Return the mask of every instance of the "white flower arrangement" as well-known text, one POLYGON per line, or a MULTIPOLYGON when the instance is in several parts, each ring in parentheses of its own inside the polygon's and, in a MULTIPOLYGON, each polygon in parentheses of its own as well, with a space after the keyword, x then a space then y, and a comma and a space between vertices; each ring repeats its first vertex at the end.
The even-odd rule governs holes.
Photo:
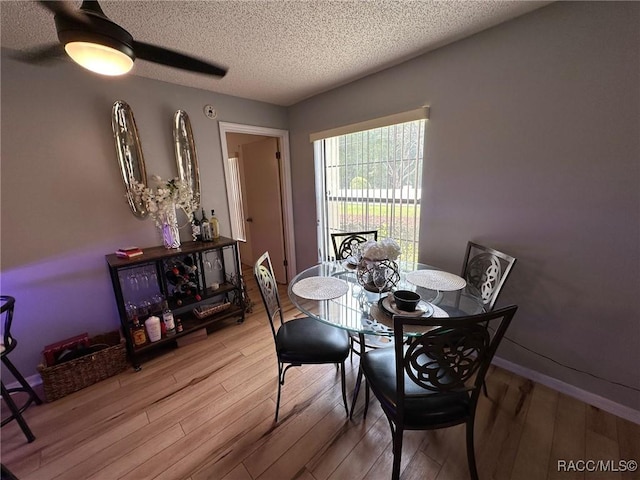
POLYGON ((400 247, 396 241, 388 237, 377 242, 372 240, 365 242, 361 248, 362 254, 365 259, 377 261, 388 259, 389 260, 395 261, 401 253, 400 247))
POLYGON ((195 198, 188 184, 182 181, 178 177, 166 181, 156 175, 152 175, 151 180, 155 185, 155 187, 148 187, 139 182, 135 182, 132 189, 135 199, 145 205, 150 217, 154 220, 157 227, 162 227, 164 223, 173 218, 175 219, 175 209, 178 208, 183 211, 190 222, 193 217, 193 212, 199 207, 199 199, 195 198))

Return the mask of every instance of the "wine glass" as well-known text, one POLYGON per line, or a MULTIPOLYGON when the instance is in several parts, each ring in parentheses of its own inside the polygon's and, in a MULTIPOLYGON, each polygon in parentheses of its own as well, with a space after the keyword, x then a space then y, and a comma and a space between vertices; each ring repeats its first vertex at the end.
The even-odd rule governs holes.
POLYGON ((132 270, 128 275, 127 277, 130 287, 133 291, 138 291, 139 289, 139 283, 138 281, 136 272, 132 270))
POLYGON ((147 270, 143 269, 141 273, 138 275, 140 284, 143 287, 141 288, 146 290, 149 286, 149 275, 147 270))
POLYGON ((159 293, 152 295, 150 302, 151 302, 151 308, 152 312, 156 313, 157 312, 161 312, 163 309, 165 299, 163 295, 159 293))
POLYGON ((210 262, 209 253, 208 251, 205 255, 205 262, 204 262, 206 270, 209 272, 213 271, 213 266, 211 260, 210 262))
POLYGON ((378 288, 379 293, 379 297, 381 300, 381 295, 387 283, 388 275, 387 267, 383 265, 376 265, 373 269, 373 281, 374 285, 378 288))
POLYGON ((215 260, 214 261, 214 270, 218 270, 218 271, 223 269, 223 266, 219 256, 216 256, 215 260))
POLYGON ((151 312, 151 303, 149 300, 145 299, 138 303, 138 312, 141 317, 143 317, 148 316, 151 312))
POLYGON ((136 305, 132 302, 130 301, 125 304, 125 309, 127 313, 128 320, 133 321, 134 317, 138 316, 138 309, 136 305))

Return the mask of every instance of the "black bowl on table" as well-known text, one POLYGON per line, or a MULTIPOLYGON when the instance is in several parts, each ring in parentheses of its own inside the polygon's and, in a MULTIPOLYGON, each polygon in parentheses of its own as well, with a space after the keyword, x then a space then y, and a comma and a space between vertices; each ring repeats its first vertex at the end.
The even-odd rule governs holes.
POLYGON ((398 290, 393 293, 394 296, 395 304, 398 310, 409 312, 413 312, 416 308, 421 299, 420 295, 414 291, 406 290, 398 290))

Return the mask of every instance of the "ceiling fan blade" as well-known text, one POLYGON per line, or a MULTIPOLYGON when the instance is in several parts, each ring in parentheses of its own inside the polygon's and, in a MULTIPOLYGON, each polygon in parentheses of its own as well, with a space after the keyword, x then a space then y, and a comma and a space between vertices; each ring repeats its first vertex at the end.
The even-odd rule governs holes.
POLYGON ((11 52, 10 57, 16 60, 29 63, 38 64, 45 64, 68 58, 65 53, 64 48, 60 43, 54 43, 22 51, 11 52))
POLYGON ((169 66, 185 70, 222 77, 227 73, 227 69, 225 68, 200 59, 161 47, 133 40, 133 49, 137 58, 144 60, 169 66))
POLYGON ((41 5, 55 14, 60 13, 67 14, 71 14, 74 10, 68 2, 62 1, 52 1, 40 0, 39 2, 41 5))
POLYGON ((77 22, 87 23, 88 21, 85 15, 79 10, 74 8, 69 2, 63 1, 55 1, 39 0, 39 4, 48 10, 56 15, 60 15, 73 20, 77 22))

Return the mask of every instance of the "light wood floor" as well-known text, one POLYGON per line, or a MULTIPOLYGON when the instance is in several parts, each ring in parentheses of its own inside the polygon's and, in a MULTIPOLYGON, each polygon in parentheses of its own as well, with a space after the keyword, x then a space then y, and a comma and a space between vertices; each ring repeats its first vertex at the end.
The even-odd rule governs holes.
MULTIPOLYGON (((145 364, 140 372, 130 370, 49 404, 30 407, 24 415, 38 439, 29 445, 14 421, 1 430, 2 461, 21 479, 121 479, 326 480, 389 479, 391 471, 391 433, 377 401, 373 400, 366 420, 362 419, 363 398, 359 401, 353 421, 347 420, 341 398, 339 377, 334 366, 307 366, 289 370, 283 392, 279 424, 274 424, 277 372, 273 342, 258 291, 247 274, 254 310, 243 324, 228 323, 202 341, 174 350, 145 364)), ((558 460, 640 460, 640 427, 564 395, 495 367, 487 380, 490 397, 480 399, 475 432, 478 464, 481 479, 639 479, 640 473, 603 472, 558 472, 558 460)), ((468 479, 463 426, 431 432, 406 432, 403 452, 402 479, 468 479)), ((352 365, 347 361, 347 385, 352 390, 358 362, 355 357, 352 365)), ((283 287, 281 295, 288 319, 296 315, 283 287)))

